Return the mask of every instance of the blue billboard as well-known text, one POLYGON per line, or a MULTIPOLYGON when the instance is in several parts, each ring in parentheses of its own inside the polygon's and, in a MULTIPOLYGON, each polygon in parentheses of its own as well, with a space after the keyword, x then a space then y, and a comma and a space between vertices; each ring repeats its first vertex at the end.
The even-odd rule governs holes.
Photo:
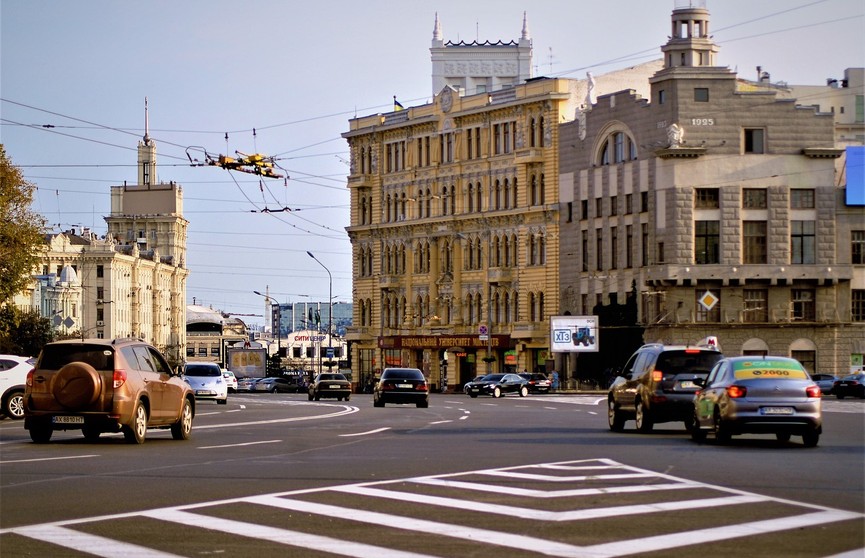
POLYGON ((846 149, 846 154, 845 173, 847 178, 846 197, 846 205, 851 206, 865 206, 865 146, 848 146, 846 149))

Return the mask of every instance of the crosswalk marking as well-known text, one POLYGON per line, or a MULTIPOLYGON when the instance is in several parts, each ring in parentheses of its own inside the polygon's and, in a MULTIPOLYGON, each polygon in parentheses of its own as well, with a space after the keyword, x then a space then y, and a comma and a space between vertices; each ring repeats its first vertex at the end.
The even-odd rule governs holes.
POLYGON ((177 556, 141 546, 114 540, 105 537, 94 535, 52 524, 13 529, 17 534, 105 558, 178 558, 177 556))

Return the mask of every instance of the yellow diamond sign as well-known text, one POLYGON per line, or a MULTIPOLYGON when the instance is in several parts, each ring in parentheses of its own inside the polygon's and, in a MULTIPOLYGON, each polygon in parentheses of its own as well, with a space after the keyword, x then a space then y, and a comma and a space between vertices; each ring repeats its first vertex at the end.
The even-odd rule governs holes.
POLYGON ((718 297, 709 291, 707 291, 699 298, 699 302, 706 310, 711 311, 714 307, 719 301, 718 297))

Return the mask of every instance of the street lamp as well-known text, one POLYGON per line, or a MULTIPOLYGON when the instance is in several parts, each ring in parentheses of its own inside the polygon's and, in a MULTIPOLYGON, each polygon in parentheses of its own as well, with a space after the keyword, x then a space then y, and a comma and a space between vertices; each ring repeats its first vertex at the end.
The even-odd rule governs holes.
POLYGON ((307 251, 307 254, 320 265, 325 269, 329 277, 329 287, 328 310, 328 326, 327 330, 328 338, 328 351, 329 359, 332 358, 333 351, 332 350, 332 336, 331 332, 333 315, 332 317, 332 276, 330 270, 309 251, 307 251))
POLYGON ((275 303, 278 309, 278 317, 276 325, 277 333, 277 355, 280 355, 281 351, 281 307, 278 301, 270 296, 254 290, 253 293, 257 295, 261 296, 271 301, 272 304, 275 303))

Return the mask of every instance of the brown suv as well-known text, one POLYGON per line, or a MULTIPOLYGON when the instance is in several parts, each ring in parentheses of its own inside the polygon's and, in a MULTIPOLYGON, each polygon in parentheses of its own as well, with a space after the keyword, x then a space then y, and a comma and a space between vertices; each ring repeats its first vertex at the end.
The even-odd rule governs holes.
POLYGON ((85 339, 53 342, 45 345, 33 370, 27 375, 24 397, 24 425, 35 443, 47 443, 55 430, 81 429, 86 440, 95 440, 104 432, 122 431, 127 442, 142 444, 148 428, 170 428, 174 439, 189 439, 195 410, 195 399, 191 389, 169 365, 156 348, 139 339, 85 339))

